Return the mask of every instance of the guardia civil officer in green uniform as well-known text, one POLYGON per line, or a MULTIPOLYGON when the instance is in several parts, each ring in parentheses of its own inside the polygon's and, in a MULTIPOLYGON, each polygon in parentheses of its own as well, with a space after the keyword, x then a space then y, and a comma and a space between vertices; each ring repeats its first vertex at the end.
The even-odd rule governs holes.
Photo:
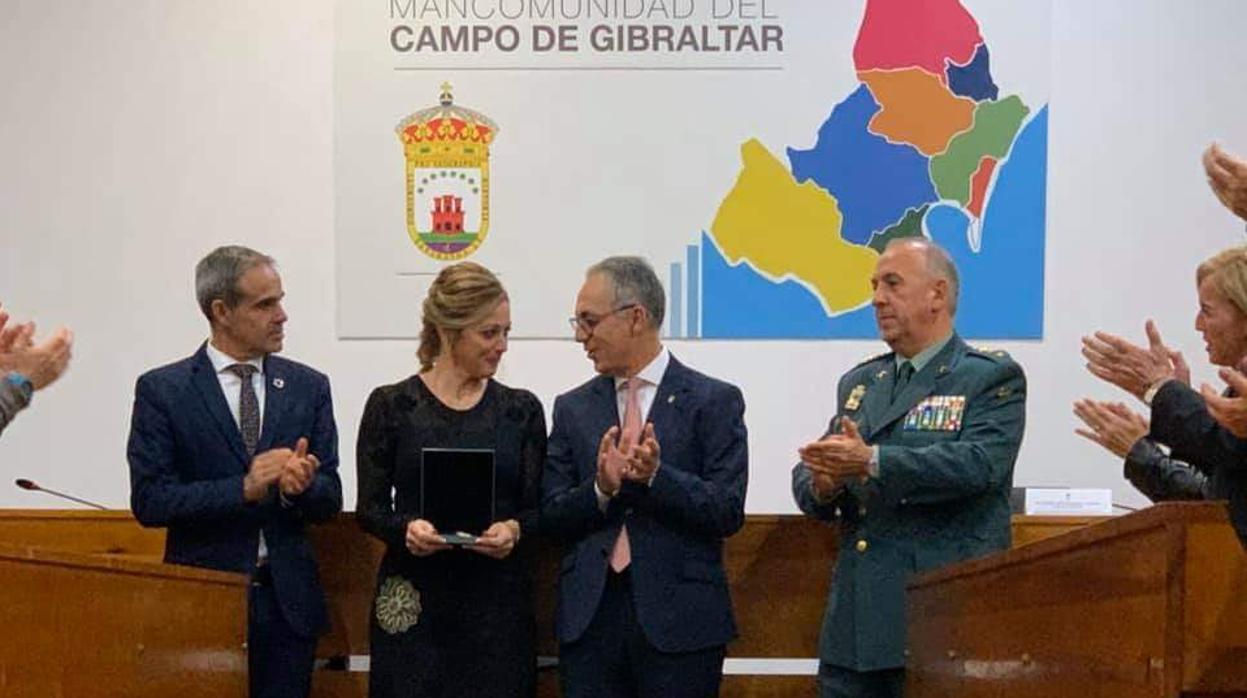
POLYGON ((821 633, 819 682, 822 697, 902 696, 904 683, 905 584, 913 574, 1007 548, 1010 544, 1009 490, 1024 428, 1026 383, 1022 368, 1001 351, 980 351, 967 345, 952 331, 959 287, 956 269, 947 252, 923 237, 892 242, 879 258, 872 279, 873 305, 880 334, 892 351, 861 363, 839 379, 836 413, 824 438, 799 449, 801 460, 792 470, 793 496, 804 514, 838 525, 841 543, 821 633))

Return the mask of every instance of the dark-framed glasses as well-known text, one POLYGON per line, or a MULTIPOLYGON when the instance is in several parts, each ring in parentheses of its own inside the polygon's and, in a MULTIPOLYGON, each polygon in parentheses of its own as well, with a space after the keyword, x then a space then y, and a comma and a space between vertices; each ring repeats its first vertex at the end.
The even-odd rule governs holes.
POLYGON ((630 303, 613 309, 604 315, 596 315, 588 312, 568 318, 568 322, 574 332, 582 332, 588 335, 592 334, 596 327, 608 317, 615 314, 637 307, 638 303, 630 303))

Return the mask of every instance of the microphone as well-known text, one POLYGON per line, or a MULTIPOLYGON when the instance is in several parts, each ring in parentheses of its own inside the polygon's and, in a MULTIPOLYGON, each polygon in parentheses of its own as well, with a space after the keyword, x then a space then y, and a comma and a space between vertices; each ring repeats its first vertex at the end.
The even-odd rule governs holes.
POLYGON ((109 510, 105 506, 64 493, 42 487, 33 481, 28 479, 20 478, 15 481, 16 486, 24 490, 42 492, 57 497, 101 510, 109 510))

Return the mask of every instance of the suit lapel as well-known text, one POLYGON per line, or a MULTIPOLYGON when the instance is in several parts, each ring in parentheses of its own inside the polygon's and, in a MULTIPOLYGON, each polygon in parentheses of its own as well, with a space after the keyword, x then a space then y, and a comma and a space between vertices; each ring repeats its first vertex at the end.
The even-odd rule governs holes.
MULTIPOLYGON (((849 418, 854 420, 864 438, 869 440, 876 429, 875 425, 880 423, 879 418, 888 408, 895 377, 895 365, 891 354, 884 358, 883 363, 876 366, 868 377, 869 385, 862 401, 861 409, 849 418)), ((839 429, 837 433, 843 433, 839 429)))
POLYGON ((671 419, 683 406, 686 399, 686 394, 689 390, 687 369, 671 355, 668 365, 658 386, 645 421, 653 424, 656 438, 661 445, 664 441, 664 434, 670 433, 671 419))
MULTIPOLYGON (((280 362, 266 356, 264 362, 265 399, 261 433, 256 450, 258 454, 272 448, 282 420, 290 406, 288 379, 280 362)), ((295 443, 281 445, 294 448, 295 443)))
POLYGON ((195 355, 191 370, 193 383, 199 393, 205 408, 211 416, 240 462, 245 465, 249 463, 239 428, 232 415, 211 362, 207 356, 205 343, 195 355))
POLYGON ((584 415, 592 443, 592 451, 595 455, 590 467, 596 470, 596 453, 602 437, 612 426, 619 426, 620 418, 618 411, 614 381, 612 377, 605 375, 599 375, 595 380, 592 390, 590 402, 584 415))
MULTIPOLYGON (((884 408, 878 421, 872 421, 870 433, 864 436, 868 440, 875 436, 879 431, 906 414, 922 400, 933 393, 941 379, 951 374, 951 369, 960 358, 965 346, 955 334, 943 349, 924 366, 922 370, 912 376, 909 382, 899 395, 884 408)), ((894 369, 889 369, 889 373, 894 373, 894 369)), ((890 393, 891 381, 888 386, 890 393)))

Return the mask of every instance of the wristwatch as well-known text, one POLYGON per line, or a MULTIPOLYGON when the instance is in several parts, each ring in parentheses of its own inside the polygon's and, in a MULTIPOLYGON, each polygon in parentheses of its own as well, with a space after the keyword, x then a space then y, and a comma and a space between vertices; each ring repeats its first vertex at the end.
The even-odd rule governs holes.
POLYGON ((28 404, 33 396, 34 386, 28 378, 17 372, 10 372, 5 376, 5 380, 19 390, 22 396, 23 402, 28 404))

